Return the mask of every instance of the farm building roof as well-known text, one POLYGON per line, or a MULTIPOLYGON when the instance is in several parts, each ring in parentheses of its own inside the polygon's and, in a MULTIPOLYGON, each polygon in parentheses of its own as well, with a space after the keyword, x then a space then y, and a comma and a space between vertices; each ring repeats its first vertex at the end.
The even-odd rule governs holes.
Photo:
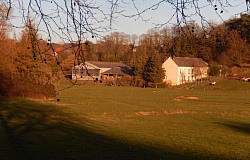
POLYGON ((250 68, 250 64, 246 63, 238 65, 241 67, 247 68, 250 68))
POLYGON ((128 66, 121 62, 107 62, 93 61, 87 61, 87 62, 100 68, 108 68, 123 67, 128 67, 128 66))
POLYGON ((130 67, 126 66, 122 66, 120 67, 116 67, 111 69, 107 71, 102 73, 102 74, 106 75, 110 74, 109 75, 111 74, 116 75, 129 75, 133 76, 134 75, 132 69, 130 67))
POLYGON ((91 61, 86 61, 85 65, 86 64, 89 64, 94 66, 98 68, 107 68, 110 70, 107 70, 101 74, 112 75, 110 74, 117 75, 129 75, 133 76, 134 74, 132 68, 131 68, 123 63, 121 62, 107 62, 91 61))
POLYGON ((200 58, 196 58, 182 57, 174 57, 173 60, 178 66, 183 67, 208 67, 208 64, 200 58))

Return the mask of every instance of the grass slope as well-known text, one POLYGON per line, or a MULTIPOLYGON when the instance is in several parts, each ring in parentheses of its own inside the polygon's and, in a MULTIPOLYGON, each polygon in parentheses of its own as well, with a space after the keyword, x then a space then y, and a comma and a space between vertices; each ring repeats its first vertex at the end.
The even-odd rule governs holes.
POLYGON ((50 101, 32 101, 21 99, 14 99, 0 98, 0 156, 2 160, 21 159, 74 159, 78 160, 83 159, 250 159, 250 98, 250 91, 246 89, 250 85, 241 81, 240 85, 245 85, 245 90, 238 90, 227 83, 238 84, 231 82, 220 82, 216 88, 197 89, 193 90, 185 89, 160 89, 112 87, 74 86, 71 88, 63 91, 60 95, 61 101, 57 103, 50 101), (218 86, 229 86, 222 89, 218 86))

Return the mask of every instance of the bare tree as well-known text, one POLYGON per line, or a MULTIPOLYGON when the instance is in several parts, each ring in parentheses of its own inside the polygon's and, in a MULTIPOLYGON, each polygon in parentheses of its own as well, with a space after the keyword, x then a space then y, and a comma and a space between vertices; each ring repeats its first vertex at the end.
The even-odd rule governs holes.
POLYGON ((203 78, 206 78, 207 77, 207 73, 208 69, 207 67, 194 67, 192 70, 192 82, 194 79, 197 83, 198 85, 200 81, 200 83, 201 87, 202 86, 203 78))

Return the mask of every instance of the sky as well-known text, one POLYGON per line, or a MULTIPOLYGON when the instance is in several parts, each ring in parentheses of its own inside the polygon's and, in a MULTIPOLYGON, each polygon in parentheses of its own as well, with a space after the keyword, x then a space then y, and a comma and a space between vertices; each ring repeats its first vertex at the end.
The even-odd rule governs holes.
MULTIPOLYGON (((118 0, 119 5, 120 7, 115 8, 120 14, 114 15, 115 19, 112 23, 112 30, 105 32, 97 32, 102 36, 108 35, 112 32, 123 32, 126 34, 130 35, 134 34, 139 35, 146 34, 148 30, 154 28, 160 24, 168 23, 161 27, 170 26, 177 23, 176 15, 172 16, 175 12, 175 8, 171 5, 161 0, 118 0), (155 6, 144 12, 141 17, 135 16, 130 17, 138 12, 136 10, 142 11, 151 6, 160 2, 160 6, 155 6), (125 16, 130 16, 129 18, 125 16)), ((234 17, 239 17, 240 13, 246 13, 247 8, 244 0, 228 0, 232 6, 229 7, 228 5, 221 6, 217 0, 212 0, 214 4, 209 5, 207 0, 196 0, 198 1, 196 5, 199 5, 201 14, 206 20, 211 21, 215 23, 220 23, 234 17), (222 11, 223 9, 223 13, 219 13, 222 11)), ((72 32, 67 34, 65 29, 63 32, 57 30, 58 26, 54 25, 52 20, 48 21, 51 28, 58 33, 51 34, 50 38, 46 32, 46 24, 45 26, 38 15, 37 17, 31 8, 30 11, 30 15, 33 17, 36 24, 40 24, 40 34, 43 39, 52 39, 53 42, 62 42, 61 37, 67 37, 67 39, 76 40, 77 35, 72 32)), ((42 11, 47 14, 56 17, 58 12, 55 12, 56 4, 60 6, 64 6, 63 0, 58 1, 56 0, 51 0, 40 4, 42 7, 42 11)), ((98 6, 105 13, 110 13, 110 6, 106 0, 93 0, 88 4, 94 6, 98 6)), ((27 10, 21 10, 21 12, 17 8, 12 12, 15 16, 12 20, 13 26, 22 26, 22 16, 19 14, 22 12, 27 12, 27 10)), ((109 25, 110 21, 107 19, 102 22, 95 23, 92 17, 88 19, 95 24, 91 27, 97 27, 102 26, 109 25)), ((96 41, 98 36, 92 37, 94 33, 86 32, 86 34, 84 33, 84 40, 96 41)), ((58 13, 62 15, 60 20, 59 27, 65 26, 67 19, 62 10, 58 13)), ((195 8, 194 5, 188 5, 185 11, 185 15, 191 15, 194 11, 195 8)), ((103 17, 102 12, 95 10, 95 17, 99 18, 100 21, 103 17)), ((196 22, 200 22, 200 16, 195 15, 190 18, 196 22)), ((21 29, 16 28, 12 31, 17 34, 17 37, 20 36, 21 29)), ((24 1, 24 6, 27 6, 27 1, 24 1)), ((77 15, 74 17, 79 18, 77 15)), ((69 0, 65 1, 70 2, 69 0)), ((80 1, 82 0, 75 0, 80 1)))
MULTIPOLYGON (((154 10, 150 10, 143 15, 145 19, 150 19, 146 22, 141 20, 142 19, 135 20, 135 18, 125 18, 121 17, 118 21, 113 27, 117 29, 118 32, 124 32, 128 34, 138 34, 140 35, 146 33, 151 28, 155 28, 157 23, 158 24, 162 24, 168 21, 171 17, 175 11, 170 6, 166 4, 162 4, 158 9, 154 10)), ((242 2, 232 0, 232 5, 235 7, 227 7, 223 9, 220 6, 219 4, 215 3, 213 4, 217 6, 217 12, 214 7, 215 6, 207 6, 205 5, 207 4, 205 0, 203 0, 200 4, 200 6, 205 6, 207 7, 201 8, 202 16, 204 16, 206 20, 215 22, 216 23, 221 23, 231 18, 238 17, 240 16, 240 13, 246 11, 246 5, 244 0, 242 0, 242 2), (221 12, 222 9, 223 13, 219 13, 221 12)), ((147 7, 151 4, 152 4, 152 0, 138 0, 144 5, 139 5, 142 9, 147 7), (142 3, 145 2, 149 2, 150 1, 151 3, 142 3)), ((172 24, 176 24, 177 21, 175 16, 166 26, 171 26, 172 24)), ((199 16, 193 16, 195 17, 191 17, 197 22, 201 21, 200 20, 199 16)), ((190 9, 192 10, 187 11, 187 13, 191 13, 193 8, 190 9)), ((129 10, 133 10, 130 7, 129 10)))

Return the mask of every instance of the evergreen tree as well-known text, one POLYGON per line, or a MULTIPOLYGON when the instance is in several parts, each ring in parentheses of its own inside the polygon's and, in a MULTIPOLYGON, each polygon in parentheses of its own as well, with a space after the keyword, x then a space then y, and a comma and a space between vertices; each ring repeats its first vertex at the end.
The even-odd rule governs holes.
POLYGON ((146 82, 146 86, 149 86, 151 82, 152 83, 157 87, 157 84, 162 83, 162 82, 164 75, 164 71, 162 67, 162 63, 158 60, 152 56, 149 56, 149 57, 145 65, 144 64, 144 69, 142 73, 142 77, 145 82, 146 82))
POLYGON ((229 29, 230 30, 237 30, 243 40, 246 40, 249 44, 250 42, 250 15, 248 14, 242 14, 240 18, 238 18, 230 19, 227 23, 226 21, 226 25, 229 29))

